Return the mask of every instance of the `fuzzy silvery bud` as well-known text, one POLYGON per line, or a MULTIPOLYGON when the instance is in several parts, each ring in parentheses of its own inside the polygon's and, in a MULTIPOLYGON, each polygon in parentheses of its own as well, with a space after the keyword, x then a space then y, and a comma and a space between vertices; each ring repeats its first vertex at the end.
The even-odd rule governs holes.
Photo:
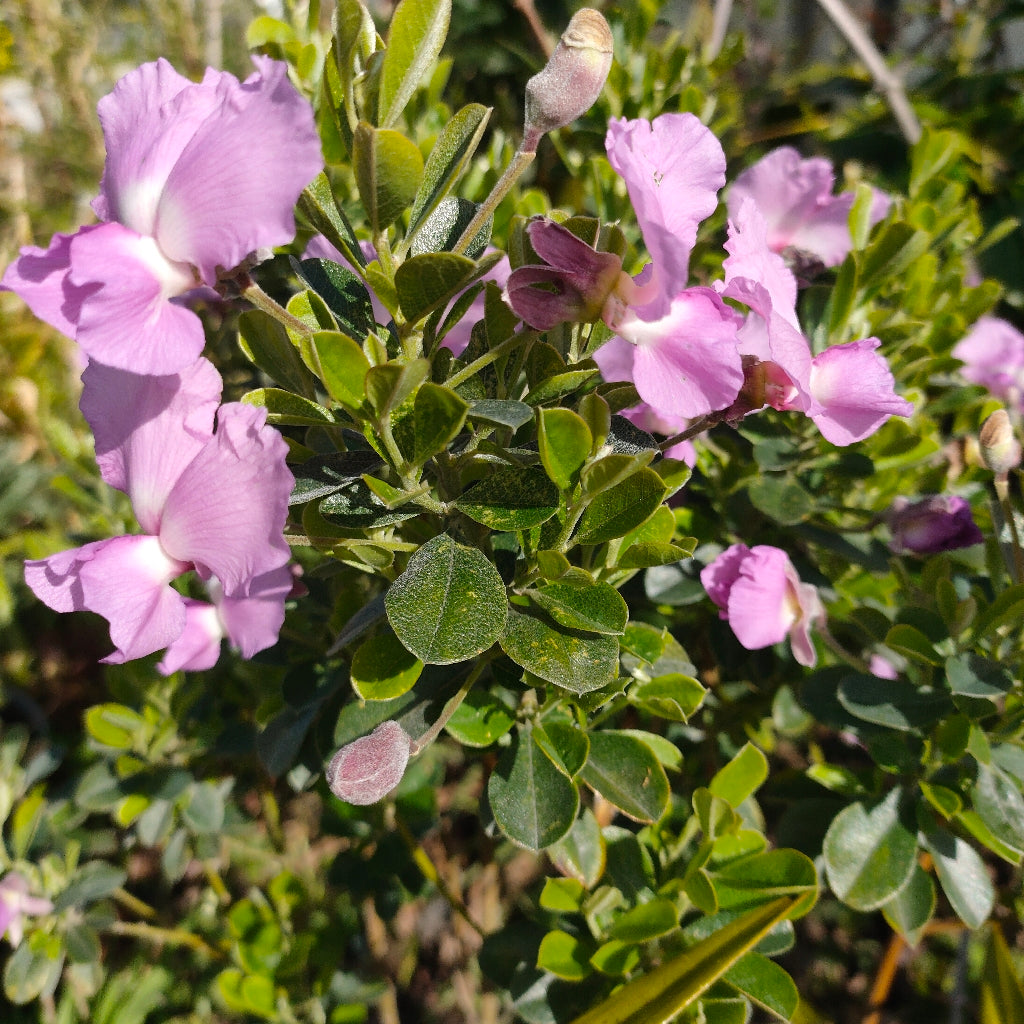
POLYGON ((398 785, 404 774, 411 751, 411 739, 396 721, 385 721, 376 727, 372 733, 340 748, 327 765, 326 780, 333 794, 343 801, 358 805, 368 805, 379 801, 398 785))
POLYGON ((569 124, 588 110, 600 94, 610 69, 613 55, 611 31, 605 18, 597 11, 590 8, 583 8, 574 15, 545 67, 527 82, 525 105, 525 127, 522 152, 533 153, 542 134, 569 124))
POLYGON ((1022 455, 1021 446, 1015 437, 1009 417, 1005 410, 1000 409, 990 415, 981 428, 979 439, 981 455, 986 466, 997 476, 1004 476, 1012 469, 1020 464, 1022 455))

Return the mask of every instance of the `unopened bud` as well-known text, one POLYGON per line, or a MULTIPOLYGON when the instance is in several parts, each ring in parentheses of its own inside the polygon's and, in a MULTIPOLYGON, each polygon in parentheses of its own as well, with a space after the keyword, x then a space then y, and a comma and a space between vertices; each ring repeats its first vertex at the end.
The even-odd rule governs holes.
POLYGON ((326 781, 333 794, 342 800, 355 805, 368 805, 379 801, 398 785, 404 774, 411 751, 411 739, 397 722, 388 720, 378 725, 370 734, 342 747, 332 758, 326 769, 326 781))
POLYGON ((572 18, 544 69, 528 81, 526 88, 525 111, 525 128, 522 152, 533 153, 542 135, 549 131, 566 126, 587 111, 598 98, 610 69, 613 55, 611 30, 602 14, 592 8, 582 8, 572 18))
POLYGON ((1008 472, 1020 464, 1022 455, 1021 446, 1015 437, 1009 417, 1005 410, 999 409, 990 415, 983 425, 979 435, 981 455, 986 466, 997 476, 1005 477, 1008 472))

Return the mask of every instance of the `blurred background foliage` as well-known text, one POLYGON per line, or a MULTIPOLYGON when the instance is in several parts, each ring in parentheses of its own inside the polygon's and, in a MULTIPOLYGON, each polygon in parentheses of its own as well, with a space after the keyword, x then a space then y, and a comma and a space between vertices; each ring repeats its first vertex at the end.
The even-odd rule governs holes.
MULTIPOLYGON (((325 633, 354 610, 315 600, 289 617, 283 636, 301 652, 289 661, 273 653, 250 664, 227 659, 206 676, 157 677, 152 660, 114 668, 97 664, 108 648, 105 623, 91 615, 54 616, 21 583, 21 560, 130 529, 131 509, 97 479, 88 431, 77 412, 78 366, 72 345, 39 323, 12 294, 0 292, 3 341, 0 351, 0 795, 8 854, 38 861, 39 879, 73 877, 66 906, 83 907, 56 967, 42 935, 28 955, 8 957, 0 1017, 11 1024, 38 1020, 119 1024, 153 1021, 494 1021, 510 1019, 511 952, 534 941, 552 919, 536 912, 547 862, 499 841, 478 822, 478 794, 490 763, 442 741, 413 763, 393 808, 356 809, 303 791, 303 777, 271 779, 256 755, 258 728, 286 704, 296 708, 325 682, 308 637, 325 633), (43 999, 17 1006, 6 999, 38 993, 43 999)), ((497 212, 497 237, 514 215, 556 208, 599 216, 622 206, 622 186, 599 160, 608 118, 692 110, 717 132, 730 160, 730 178, 777 144, 831 157, 848 186, 865 179, 896 194, 908 190, 911 151, 864 68, 818 6, 806 0, 738 4, 719 53, 710 53, 716 5, 706 0, 627 0, 600 5, 614 28, 617 59, 603 97, 574 127, 545 142, 530 173, 497 212)), ((20 248, 87 221, 104 160, 95 104, 129 68, 162 55, 194 78, 209 64, 245 75, 248 47, 312 47, 303 84, 315 85, 330 29, 331 4, 186 0, 8 0, 0 10, 0 266, 20 248), (292 27, 292 36, 268 29, 267 17, 292 27)), ((1012 0, 859 0, 851 9, 904 80, 921 121, 956 135, 948 175, 965 215, 935 246, 954 294, 983 277, 999 282, 962 310, 946 310, 934 351, 945 351, 1000 293, 999 313, 1024 327, 1024 240, 1014 221, 1024 208, 1024 5, 1012 0)), ((995 937, 966 944, 964 929, 946 914, 910 957, 879 913, 858 913, 828 896, 798 926, 798 941, 784 962, 804 996, 799 1022, 864 1021, 874 986, 888 995, 878 1022, 966 1021, 964 1000, 996 962, 1020 968, 1020 868, 996 868, 1005 901, 996 911, 1015 949, 1000 960, 995 937)), ((763 681, 763 696, 736 682, 686 750, 679 789, 703 785, 749 735, 773 755, 772 789, 763 799, 767 831, 780 845, 807 846, 816 814, 824 826, 842 803, 803 775, 807 747, 853 771, 871 767, 856 750, 810 728, 771 652, 748 656, 743 665, 717 664, 710 648, 718 625, 705 610, 689 612, 693 581, 675 579, 675 598, 649 601, 648 620, 677 629, 704 675, 763 681)), ((473 101, 495 107, 490 131, 460 189, 473 199, 485 196, 519 139, 523 89, 576 6, 559 1, 456 0, 442 67, 405 116, 424 149, 460 104, 473 101)), ((730 465, 760 472, 774 432, 768 421, 734 436, 733 461, 707 462, 683 517, 687 531, 700 535, 730 493, 729 522, 743 522, 752 511, 730 465)), ((934 415, 933 449, 977 426, 983 395, 963 388, 934 415)), ((212 308, 207 318, 231 389, 244 391, 246 371, 233 347, 233 313, 212 308)), ((928 395, 933 371, 911 344, 897 355, 898 375, 928 395)), ((807 471, 836 500, 861 469, 852 455, 839 475, 807 471)), ((899 489, 900 463, 873 481, 868 507, 882 507, 899 489)), ((920 489, 941 490, 946 468, 918 467, 920 489)), ((645 869, 622 854, 619 881, 642 886, 645 869)), ((812 329, 829 312, 811 291, 802 310, 812 329)), ((920 586, 920 580, 892 580, 888 600, 920 586)), ((914 199, 922 207, 951 202, 926 189, 914 199)), ((382 33, 393 7, 369 3, 382 33)), ((889 432, 870 447, 877 458, 898 441, 889 432)), ((698 249, 698 273, 711 273, 714 257, 698 249)), ((891 322, 871 325, 900 335, 899 309, 891 322)), ((646 600, 637 583, 629 604, 646 600)))

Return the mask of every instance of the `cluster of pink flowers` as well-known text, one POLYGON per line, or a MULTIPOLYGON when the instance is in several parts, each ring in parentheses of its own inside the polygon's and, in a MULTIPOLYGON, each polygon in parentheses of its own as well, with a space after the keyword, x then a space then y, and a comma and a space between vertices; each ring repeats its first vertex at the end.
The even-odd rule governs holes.
POLYGON ((40 599, 57 611, 90 610, 108 619, 115 651, 104 660, 118 663, 166 649, 161 671, 210 668, 225 636, 248 657, 276 642, 292 580, 284 528, 293 477, 285 463, 287 446, 262 409, 237 403, 220 404, 222 381, 214 366, 201 356, 205 342, 202 322, 177 298, 255 260, 260 250, 289 242, 295 234, 293 210, 300 193, 322 168, 322 154, 311 107, 288 81, 286 64, 257 56, 255 73, 241 83, 230 74, 209 70, 199 84, 183 78, 163 59, 126 75, 98 107, 108 153, 99 196, 92 205, 101 223, 55 236, 46 250, 27 247, 5 273, 0 286, 18 293, 38 316, 77 341, 87 359, 80 406, 95 435, 97 460, 104 481, 129 495, 141 534, 113 537, 25 564, 26 581, 40 599), (210 603, 184 598, 170 583, 193 569, 209 588, 210 603))
MULTIPOLYGON (((832 172, 825 161, 803 161, 791 150, 776 151, 739 178, 731 190, 725 278, 710 287, 689 285, 689 263, 700 223, 715 211, 725 179, 726 158, 715 136, 692 114, 665 114, 653 120, 612 120, 605 142, 609 160, 626 185, 651 261, 634 279, 622 272, 618 257, 596 251, 550 220, 536 220, 528 226, 530 241, 546 265, 522 267, 511 273, 506 291, 510 303, 529 325, 544 330, 560 322, 602 318, 617 335, 594 356, 607 379, 629 379, 653 414, 670 427, 723 410, 736 410, 736 416, 767 406, 807 414, 831 443, 845 445, 867 438, 892 415, 908 415, 913 407, 894 393, 894 380, 874 338, 833 346, 815 356, 800 327, 796 310, 798 282, 780 251, 835 265, 852 246, 846 222, 853 196, 831 196, 832 172), (741 314, 724 299, 745 305, 748 313, 741 314)), ((884 216, 889 201, 878 193, 871 213, 874 221, 884 216)))

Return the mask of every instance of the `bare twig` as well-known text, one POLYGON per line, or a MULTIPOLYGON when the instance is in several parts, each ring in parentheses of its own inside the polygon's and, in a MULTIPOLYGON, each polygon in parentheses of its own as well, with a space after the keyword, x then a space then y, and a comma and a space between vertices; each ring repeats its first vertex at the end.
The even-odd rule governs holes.
POLYGON ((544 55, 545 59, 550 58, 554 50, 555 44, 547 32, 538 14, 533 0, 513 0, 513 5, 525 17, 541 51, 544 55))
POLYGON ((733 0, 716 0, 714 8, 712 31, 704 51, 705 60, 709 63, 715 60, 720 53, 723 47, 733 6, 733 0))
POLYGON ((920 139, 922 132, 921 126, 909 101, 901 79, 891 70, 865 30, 841 0, 816 0, 867 67, 877 86, 885 95, 903 135, 911 145, 920 139))

